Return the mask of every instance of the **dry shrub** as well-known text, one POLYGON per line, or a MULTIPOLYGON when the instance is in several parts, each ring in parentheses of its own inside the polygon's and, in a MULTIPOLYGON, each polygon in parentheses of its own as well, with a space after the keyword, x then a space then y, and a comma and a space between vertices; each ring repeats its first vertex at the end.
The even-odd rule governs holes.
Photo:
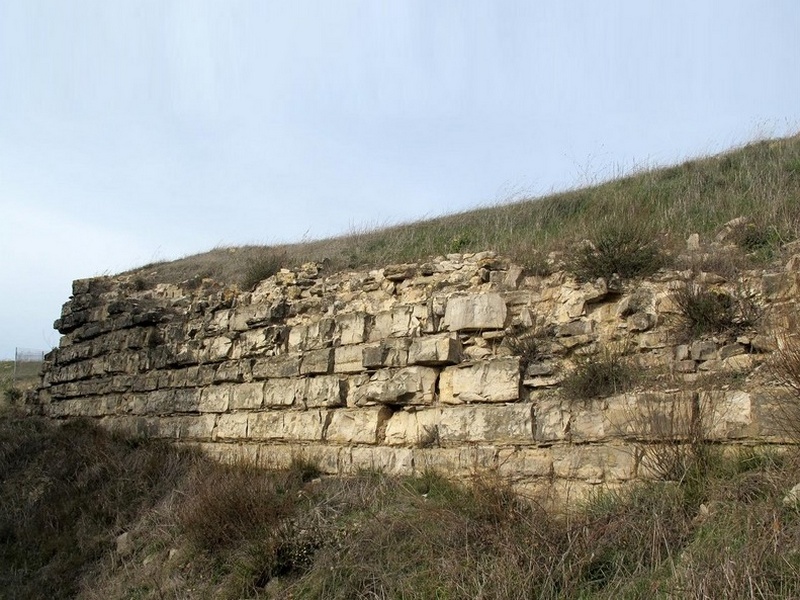
POLYGON ((593 234, 588 243, 578 246, 570 266, 580 281, 590 281, 601 277, 609 279, 616 275, 624 279, 647 276, 653 273, 665 265, 666 259, 657 245, 652 232, 645 229, 640 230, 633 224, 627 223, 623 225, 606 225, 593 234))
POLYGON ((575 369, 566 376, 562 383, 562 392, 569 398, 573 400, 580 400, 606 397, 624 392, 630 389, 636 382, 636 371, 627 358, 623 348, 605 347, 598 354, 577 358, 575 369))
POLYGON ((682 320, 682 326, 688 337, 693 338, 707 334, 722 334, 735 335, 754 325, 759 319, 760 311, 748 294, 741 292, 732 294, 724 291, 711 290, 701 285, 688 283, 674 295, 682 320))
POLYGON ((781 417, 780 421, 787 435, 795 442, 800 442, 800 340, 795 336, 784 336, 779 339, 779 347, 772 355, 768 364, 770 372, 779 384, 784 387, 787 393, 781 394, 773 394, 773 401, 781 417))

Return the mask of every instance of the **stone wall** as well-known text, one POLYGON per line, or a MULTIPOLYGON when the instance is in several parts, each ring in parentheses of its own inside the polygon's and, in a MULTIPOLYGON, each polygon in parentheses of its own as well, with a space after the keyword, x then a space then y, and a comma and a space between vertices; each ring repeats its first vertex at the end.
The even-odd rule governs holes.
POLYGON ((725 444, 780 444, 786 440, 774 405, 780 394, 760 366, 783 332, 793 329, 800 276, 791 260, 786 270, 740 274, 733 282, 708 273, 670 272, 634 284, 602 280, 582 284, 563 271, 544 277, 530 276, 504 258, 487 253, 441 257, 428 263, 396 265, 369 272, 325 275, 315 263, 277 273, 248 293, 200 279, 150 289, 133 275, 76 281, 56 326, 63 335, 59 348, 48 355, 39 396, 39 410, 52 418, 90 417, 112 430, 194 444, 223 459, 245 458, 267 466, 284 466, 297 457, 315 460, 327 474, 349 474, 365 468, 412 475, 431 468, 458 477, 492 470, 523 488, 543 488, 579 495, 599 485, 614 486, 654 474, 647 450, 667 436, 681 436, 699 420, 708 439, 725 444), (682 338, 676 295, 689 282, 747 297, 762 317, 752 332, 693 339, 682 338), (638 390, 602 399, 568 398, 560 383, 580 363, 611 352, 622 354, 641 371, 638 390))

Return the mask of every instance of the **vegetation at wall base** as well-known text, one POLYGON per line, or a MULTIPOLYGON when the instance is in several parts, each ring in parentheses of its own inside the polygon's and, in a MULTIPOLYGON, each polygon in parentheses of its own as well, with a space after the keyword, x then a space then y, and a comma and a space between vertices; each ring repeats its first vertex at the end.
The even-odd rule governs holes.
POLYGON ((430 471, 417 479, 399 479, 368 471, 348 478, 321 478, 307 460, 282 471, 265 472, 243 464, 219 465, 193 452, 157 443, 112 436, 81 420, 60 425, 5 415, 0 424, 0 598, 66 598, 117 600, 136 598, 364 598, 453 599, 705 597, 724 598, 785 598, 800 595, 800 505, 782 499, 800 476, 800 458, 795 453, 743 451, 730 457, 711 451, 678 481, 645 481, 621 490, 598 493, 568 513, 546 512, 533 498, 519 494, 489 472, 466 485, 450 482, 430 471))

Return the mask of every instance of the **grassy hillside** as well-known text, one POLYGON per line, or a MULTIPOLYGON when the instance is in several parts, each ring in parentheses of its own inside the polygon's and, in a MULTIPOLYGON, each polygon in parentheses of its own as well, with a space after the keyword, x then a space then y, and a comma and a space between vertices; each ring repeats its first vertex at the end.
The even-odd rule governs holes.
POLYGON ((750 218, 751 225, 737 241, 745 253, 758 251, 761 258, 769 256, 783 241, 796 239, 800 230, 800 134, 789 138, 758 142, 718 156, 688 161, 673 167, 641 172, 607 183, 545 197, 520 201, 378 230, 355 231, 346 236, 300 244, 269 247, 218 248, 209 252, 136 270, 147 281, 181 281, 198 275, 213 277, 223 281, 249 284, 279 266, 290 266, 311 260, 325 261, 330 270, 412 261, 442 254, 492 249, 513 257, 534 269, 540 268, 549 252, 567 249, 582 239, 595 239, 617 231, 633 232, 642 239, 659 239, 660 246, 675 253, 690 233, 698 233, 706 239, 723 224, 742 215, 750 218))

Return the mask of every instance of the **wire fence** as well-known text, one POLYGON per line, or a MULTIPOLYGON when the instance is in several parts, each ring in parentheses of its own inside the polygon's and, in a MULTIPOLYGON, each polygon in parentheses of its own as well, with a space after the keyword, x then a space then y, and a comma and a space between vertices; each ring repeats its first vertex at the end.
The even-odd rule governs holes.
POLYGON ((15 354, 14 367, 12 379, 15 382, 27 379, 31 379, 39 377, 43 364, 45 352, 40 350, 27 349, 23 348, 15 348, 15 354))

